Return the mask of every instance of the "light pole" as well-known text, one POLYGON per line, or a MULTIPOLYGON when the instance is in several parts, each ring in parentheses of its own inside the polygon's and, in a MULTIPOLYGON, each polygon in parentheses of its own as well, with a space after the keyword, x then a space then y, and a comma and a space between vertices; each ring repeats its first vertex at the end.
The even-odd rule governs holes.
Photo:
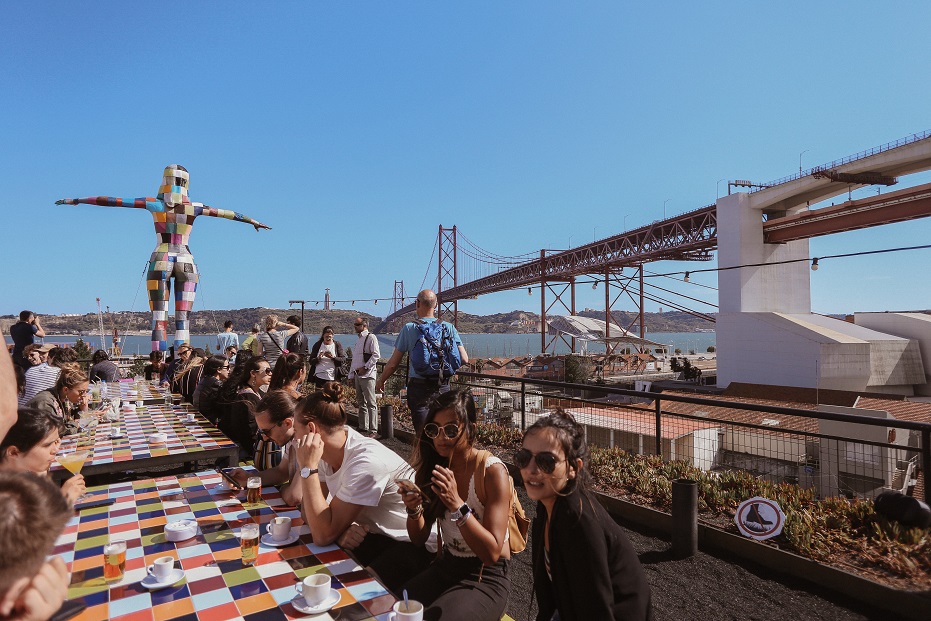
POLYGON ((803 173, 802 162, 802 155, 807 152, 811 149, 807 149, 799 153, 799 172, 801 177, 802 171, 803 173))
POLYGON ((664 221, 666 218, 666 204, 672 199, 665 199, 663 205, 664 217, 664 221))
POLYGON ((571 249, 571 235, 569 235, 568 238, 568 248, 571 249))
POLYGON ((627 231, 626 222, 626 220, 629 215, 630 214, 625 214, 623 220, 623 227, 625 232, 627 231))
POLYGON ((596 233, 597 229, 597 226, 595 227, 593 227, 593 244, 597 239, 596 233))
POLYGON ((721 182, 726 180, 726 178, 722 178, 717 181, 716 188, 716 198, 719 198, 720 196, 719 190, 719 186, 721 182))

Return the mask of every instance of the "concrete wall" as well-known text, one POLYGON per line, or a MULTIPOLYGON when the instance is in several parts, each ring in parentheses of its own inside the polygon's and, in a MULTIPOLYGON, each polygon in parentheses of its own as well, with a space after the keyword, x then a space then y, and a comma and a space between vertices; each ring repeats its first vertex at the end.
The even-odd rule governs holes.
POLYGON ((925 396, 931 396, 931 315, 916 313, 856 313, 854 317, 856 324, 868 328, 910 339, 917 344, 921 364, 923 368, 923 381, 916 382, 915 393, 925 396))

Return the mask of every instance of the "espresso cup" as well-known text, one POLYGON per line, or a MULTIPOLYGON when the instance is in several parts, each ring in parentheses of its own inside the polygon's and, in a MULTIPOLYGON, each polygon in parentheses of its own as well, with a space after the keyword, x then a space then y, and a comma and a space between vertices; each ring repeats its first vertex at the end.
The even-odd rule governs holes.
POLYGON ((289 538, 292 524, 291 518, 287 517, 276 517, 268 524, 267 529, 268 532, 275 541, 284 541, 289 538))
POLYGON ((401 601, 395 603, 392 608, 392 612, 388 616, 388 621, 422 621, 424 612, 423 604, 415 600, 401 601))
POLYGON ((159 582, 165 582, 169 577, 174 568, 175 561, 173 557, 167 556, 156 558, 153 564, 147 567, 148 574, 154 577, 159 582))
POLYGON ((331 575, 323 573, 316 573, 306 577, 301 583, 295 585, 297 590, 303 597, 308 607, 313 607, 318 605, 325 601, 329 594, 331 589, 331 575))

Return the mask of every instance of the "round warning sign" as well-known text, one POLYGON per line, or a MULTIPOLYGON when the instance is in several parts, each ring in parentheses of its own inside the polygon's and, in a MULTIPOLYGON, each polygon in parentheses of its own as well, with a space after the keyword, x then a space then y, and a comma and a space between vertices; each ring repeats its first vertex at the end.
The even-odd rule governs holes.
POLYGON ((740 503, 735 516, 735 521, 738 528, 743 535, 757 540, 765 540, 779 535, 782 531, 785 521, 785 515, 777 503, 771 500, 761 497, 755 497, 740 503))

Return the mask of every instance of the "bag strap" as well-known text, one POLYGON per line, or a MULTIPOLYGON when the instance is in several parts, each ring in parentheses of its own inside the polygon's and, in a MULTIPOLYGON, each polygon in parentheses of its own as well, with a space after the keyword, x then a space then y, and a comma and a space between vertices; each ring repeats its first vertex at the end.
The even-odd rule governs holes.
POLYGON ((268 330, 265 330, 266 334, 268 335, 270 339, 278 348, 281 354, 285 353, 281 346, 268 330))
POLYGON ((490 452, 486 450, 481 450, 477 452, 477 461, 474 472, 475 489, 477 497, 484 507, 487 505, 485 494, 485 486, 484 484, 486 468, 485 464, 490 454, 490 452))

